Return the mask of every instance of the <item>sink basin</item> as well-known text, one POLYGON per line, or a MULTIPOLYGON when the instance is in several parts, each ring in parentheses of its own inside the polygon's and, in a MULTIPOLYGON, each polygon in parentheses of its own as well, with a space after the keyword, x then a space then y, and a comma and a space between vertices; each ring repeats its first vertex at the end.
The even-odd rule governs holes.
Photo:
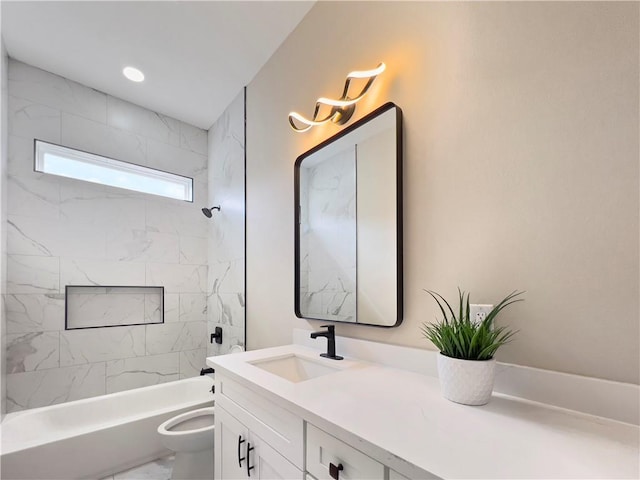
POLYGON ((265 359, 256 361, 250 363, 255 366, 289 381, 296 383, 308 380, 339 371, 341 368, 333 368, 313 359, 292 354, 282 357, 265 359))

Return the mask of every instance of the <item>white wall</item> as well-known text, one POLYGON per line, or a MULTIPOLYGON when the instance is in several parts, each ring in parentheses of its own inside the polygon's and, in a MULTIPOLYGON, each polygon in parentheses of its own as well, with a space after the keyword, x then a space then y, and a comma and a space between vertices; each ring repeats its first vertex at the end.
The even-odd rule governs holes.
POLYGON ((17 61, 9 61, 9 168, 8 191, 7 386, 8 412, 194 376, 204 365, 207 337, 206 310, 208 221, 200 210, 207 202, 207 132, 17 61), (33 172, 33 146, 34 138, 195 178, 193 204, 33 172), (165 324, 64 331, 64 290, 66 285, 165 286, 165 324))
POLYGON ((317 328, 320 324, 297 319, 293 312, 293 165, 297 156, 341 129, 331 124, 300 135, 289 128, 286 115, 293 109, 311 115, 316 97, 340 95, 348 71, 371 68, 384 60, 389 67, 358 107, 353 121, 389 100, 403 108, 405 133, 404 196, 405 319, 399 328, 385 329, 340 324, 338 334, 433 349, 420 335, 420 324, 434 319, 438 310, 422 289, 431 289, 455 299, 457 285, 471 292, 475 303, 494 303, 514 289, 526 290, 526 301, 507 310, 499 322, 521 330, 514 342, 498 352, 501 361, 634 383, 639 383, 639 186, 638 150, 639 4, 629 2, 318 2, 247 88, 247 313, 248 347, 253 348, 289 343, 293 326, 317 328))
POLYGON ((221 211, 213 211, 213 216, 208 222, 210 239, 208 254, 209 258, 208 295, 208 331, 213 333, 216 326, 223 328, 223 344, 209 344, 208 351, 209 355, 223 354, 228 353, 230 347, 236 345, 245 346, 245 268, 244 257, 245 227, 244 223, 245 207, 245 131, 245 93, 243 89, 209 130, 208 135, 209 168, 208 166, 209 198, 207 206, 221 206, 221 211))

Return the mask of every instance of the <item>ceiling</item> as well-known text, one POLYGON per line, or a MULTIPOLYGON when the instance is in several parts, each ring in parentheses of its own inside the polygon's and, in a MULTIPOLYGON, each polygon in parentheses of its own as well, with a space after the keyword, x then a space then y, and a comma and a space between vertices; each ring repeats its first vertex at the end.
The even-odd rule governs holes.
POLYGON ((9 56, 16 59, 158 112, 206 129, 212 125, 243 87, 247 85, 313 5, 313 1, 228 1, 188 2, 184 1, 31 2, 2 0, 2 33, 9 56), (137 84, 125 79, 121 70, 130 64, 145 72, 145 81, 137 84))

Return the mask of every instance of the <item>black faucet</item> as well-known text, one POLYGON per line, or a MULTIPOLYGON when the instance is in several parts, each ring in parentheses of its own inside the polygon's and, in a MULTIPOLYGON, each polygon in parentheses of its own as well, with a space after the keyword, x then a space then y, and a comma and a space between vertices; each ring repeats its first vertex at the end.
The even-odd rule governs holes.
POLYGON ((341 356, 337 356, 335 353, 335 326, 331 325, 324 325, 320 328, 327 328, 326 331, 311 332, 310 336, 313 340, 318 337, 326 337, 328 341, 327 348, 327 353, 320 354, 320 356, 336 360, 341 360, 344 358, 341 356))

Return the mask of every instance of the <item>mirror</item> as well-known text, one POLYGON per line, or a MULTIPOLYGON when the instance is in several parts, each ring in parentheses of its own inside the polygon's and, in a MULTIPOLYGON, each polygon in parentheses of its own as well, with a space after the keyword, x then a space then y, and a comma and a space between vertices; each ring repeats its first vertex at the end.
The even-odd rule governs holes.
POLYGON ((402 320, 402 112, 395 104, 387 103, 344 130, 298 157, 295 164, 295 311, 299 318, 326 320, 384 327, 398 326, 402 320))

